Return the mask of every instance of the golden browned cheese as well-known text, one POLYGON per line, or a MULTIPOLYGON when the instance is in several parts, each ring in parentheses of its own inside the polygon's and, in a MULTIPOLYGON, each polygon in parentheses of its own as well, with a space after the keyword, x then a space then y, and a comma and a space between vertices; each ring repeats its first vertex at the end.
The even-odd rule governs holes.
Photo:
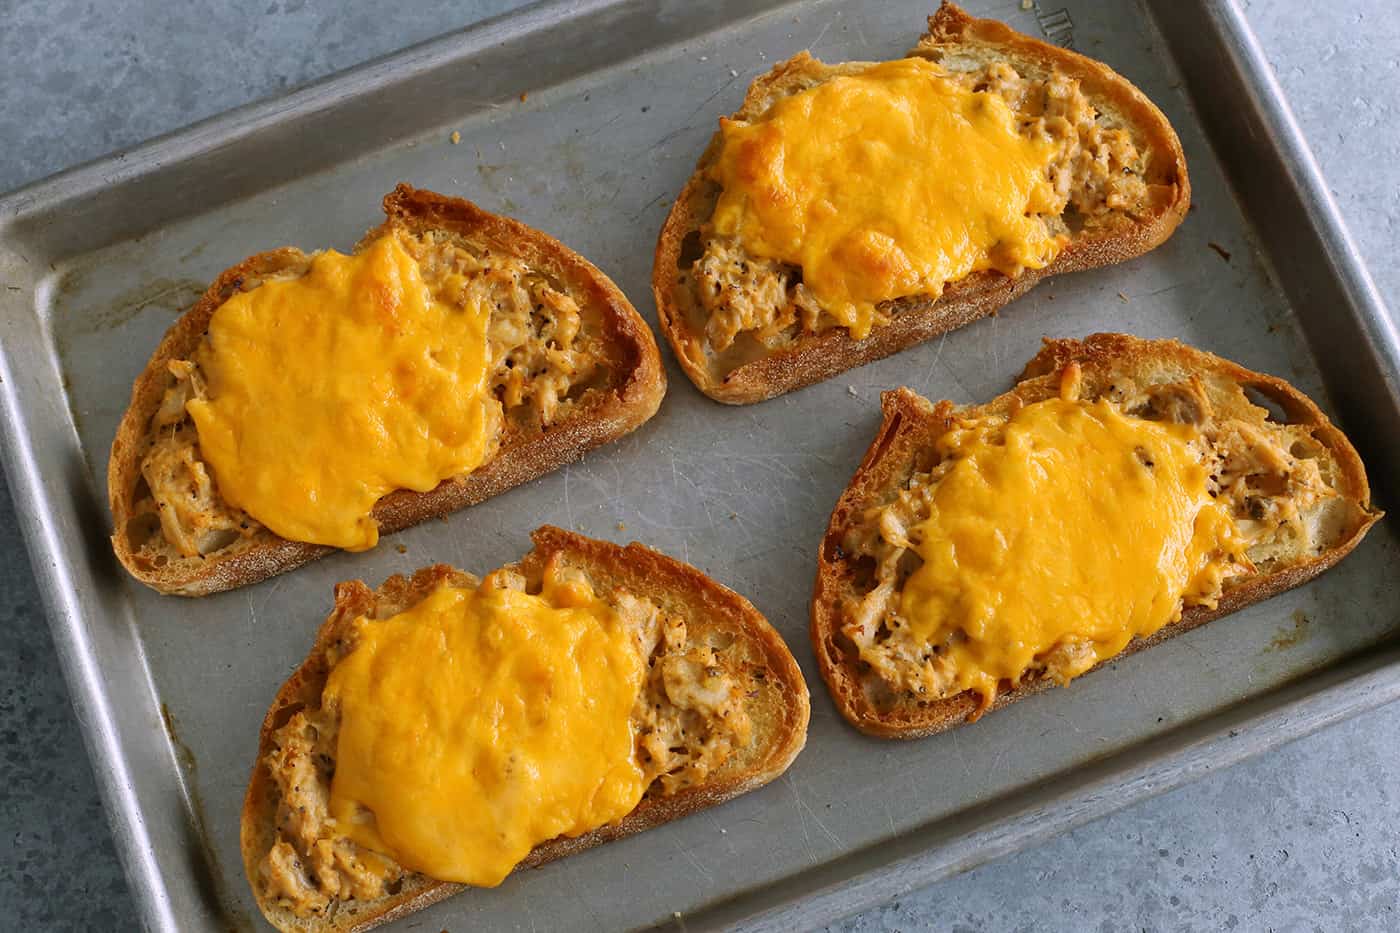
MULTIPOLYGON (((1094 227, 1110 215, 1131 213, 1145 206, 1149 191, 1144 178, 1145 164, 1126 129, 1104 124, 1075 80, 1056 72, 1043 81, 1023 77, 1008 63, 994 63, 974 72, 952 72, 947 79, 966 89, 989 92, 1004 101, 1014 113, 1018 130, 1026 138, 1047 147, 1049 195, 1037 201, 1034 215, 1050 235, 1059 236, 1094 227)), ((701 230, 702 252, 689 269, 699 301, 707 342, 715 352, 727 350, 741 333, 748 333, 769 350, 784 347, 802 336, 845 325, 815 298, 800 265, 755 255, 736 236, 720 234, 711 223, 701 230)), ((877 327, 888 321, 888 301, 876 305, 868 325, 877 327)))
POLYGON ((1047 167, 1056 147, 1047 137, 1019 132, 1018 117, 1000 95, 974 90, 929 59, 914 57, 867 65, 777 100, 754 119, 721 119, 718 155, 706 173, 721 189, 707 227, 717 236, 735 238, 750 256, 779 260, 802 268, 804 285, 818 303, 858 340, 875 324, 876 304, 911 294, 940 295, 945 283, 990 268, 1011 276, 1049 264, 1064 244, 1037 216, 1057 206, 1047 167))
MULTIPOLYGON (((418 236, 400 234, 402 244, 416 262, 434 300, 457 308, 480 302, 490 309, 487 331, 491 392, 505 410, 507 430, 538 432, 561 418, 597 377, 604 352, 600 321, 589 320, 574 300, 516 258, 471 249, 459 241, 429 233, 418 236)), ((200 450, 198 434, 185 406, 191 400, 208 398, 208 386, 197 359, 171 361, 169 368, 174 380, 152 422, 153 441, 141 463, 141 473, 149 493, 138 502, 137 512, 158 517, 161 534, 144 546, 156 561, 163 546, 184 557, 210 554, 262 529, 258 522, 223 499, 200 450)))
MULTIPOLYGON (((646 661, 644 679, 629 720, 634 740, 633 756, 649 795, 667 795, 701 781, 749 741, 752 727, 744 707, 744 674, 723 648, 690 639, 684 619, 666 615, 652 602, 619 589, 607 595, 606 602, 640 646, 646 661)), ((256 881, 269 901, 302 917, 323 913, 335 902, 349 899, 370 900, 392 893, 408 873, 390 858, 344 836, 330 816, 340 711, 329 695, 319 708, 299 711, 273 735, 273 749, 265 761, 280 793, 276 842, 259 865, 256 881)), ((332 669, 356 650, 362 628, 351 625, 336 641, 327 659, 332 669)), ((488 577, 491 586, 526 591, 526 578, 511 570, 500 570, 488 577)), ((545 576, 557 576, 556 583, 588 583, 585 574, 551 561, 545 576)))
MULTIPOLYGON (((1229 517, 1231 544, 1175 598, 1183 605, 1213 605, 1222 592, 1249 573, 1270 571, 1282 560, 1313 555, 1328 547, 1351 518, 1351 507, 1320 472, 1316 443, 1298 426, 1255 423, 1216 415, 1200 385, 1193 381, 1139 386, 1124 378, 1095 403, 1144 422, 1189 426, 1191 438, 1185 448, 1204 473, 1206 501, 1229 517)), ((915 633, 904 596, 910 580, 926 565, 921 530, 938 509, 940 486, 960 465, 958 455, 940 458, 929 470, 915 473, 889 503, 867 509, 846 532, 842 548, 853 557, 869 559, 872 570, 858 597, 845 605, 842 630, 878 679, 891 691, 930 700, 944 699, 965 690, 976 677, 959 668, 956 659, 968 654, 965 644, 954 645, 942 639, 966 640, 951 628, 932 641, 915 633)), ((1060 638, 1042 647, 1016 676, 1000 678, 1014 687, 1028 677, 1046 675, 1062 684, 1122 648, 1123 638, 1096 640, 1088 636, 1060 638)), ((1015 414, 988 416, 978 422, 987 430, 1011 423, 1015 414)), ((979 680, 984 709, 999 687, 979 680)))

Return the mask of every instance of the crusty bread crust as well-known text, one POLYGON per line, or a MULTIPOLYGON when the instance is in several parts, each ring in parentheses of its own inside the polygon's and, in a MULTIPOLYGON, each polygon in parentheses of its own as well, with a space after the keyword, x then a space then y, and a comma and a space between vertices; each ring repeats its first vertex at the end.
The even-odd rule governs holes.
MULTIPOLYGON (((1095 334, 1083 340, 1049 340, 1023 371, 1021 381, 1010 391, 981 406, 961 410, 948 401, 933 404, 905 387, 882 395, 884 420, 850 484, 836 504, 821 548, 811 612, 811 637, 819 668, 840 713, 860 731, 883 738, 919 738, 964 724, 980 703, 969 691, 938 701, 901 701, 884 710, 874 706, 861 688, 861 662, 841 644, 842 600, 854 592, 854 568, 840 547, 850 520, 912 475, 915 458, 953 425, 954 416, 1002 413, 1058 394, 1060 370, 1071 361, 1081 365, 1087 398, 1095 385, 1106 386, 1116 375, 1127 378, 1164 373, 1224 381, 1257 390, 1279 405, 1293 424, 1307 425, 1336 465, 1338 492, 1359 506, 1362 519, 1329 550, 1271 573, 1254 574, 1225 590, 1216 608, 1188 607, 1180 619, 1146 638, 1136 639, 1106 664, 1312 580, 1347 555, 1383 513, 1372 508, 1366 470, 1352 445, 1311 399, 1283 380, 1246 369, 1233 362, 1171 340, 1145 340, 1121 334, 1095 334)), ((1037 677, 997 696, 990 709, 994 711, 1054 685, 1049 677, 1037 677)))
MULTIPOLYGON (((560 837, 536 847, 520 867, 535 867, 611 840, 628 836, 728 800, 766 784, 786 770, 804 746, 811 705, 802 673, 780 636, 750 602, 694 568, 635 542, 625 547, 545 525, 532 533, 534 549, 518 564, 528 577, 558 552, 568 565, 584 570, 600 594, 619 586, 656 604, 666 613, 682 615, 691 633, 722 631, 733 636, 747 658, 768 668, 763 688, 751 698, 749 712, 754 731, 751 744, 724 762, 706 782, 667 796, 646 797, 625 819, 575 838, 560 837)), ((262 913, 279 930, 359 932, 417 911, 464 889, 463 885, 435 881, 420 875, 409 875, 398 893, 373 902, 346 904, 324 917, 304 919, 265 901, 256 880, 258 864, 274 843, 278 791, 264 760, 272 749, 273 734, 303 707, 318 708, 329 670, 325 654, 342 620, 363 616, 382 618, 410 608, 444 582, 473 586, 470 576, 441 563, 420 570, 411 577, 392 576, 377 591, 358 580, 336 585, 335 604, 308 656, 279 691, 261 727, 259 746, 242 812, 240 838, 245 870, 262 913)))
MULTIPOLYGON (((1053 69, 1075 78, 1095 108, 1130 128, 1144 150, 1152 154, 1156 186, 1170 192, 1148 214, 1098 233, 1076 235, 1048 266, 1012 278, 989 269, 948 284, 938 299, 915 296, 892 302, 891 322, 873 329, 865 339, 855 340, 844 327, 801 337, 789 348, 768 353, 721 375, 709 364, 703 334, 696 334, 688 324, 677 292, 684 286, 677 279, 686 239, 707 223, 717 197, 717 186, 704 175, 720 151, 717 132, 672 208, 657 240, 652 282, 661 328, 682 368, 701 391, 719 401, 738 405, 756 402, 821 381, 846 370, 877 360, 993 313, 1050 276, 1118 263, 1145 253, 1166 240, 1185 217, 1190 203, 1190 185, 1184 153, 1177 135, 1162 112, 1133 85, 1102 62, 1022 35, 999 21, 973 18, 946 1, 928 21, 928 32, 910 54, 941 60, 945 55, 1007 61, 1024 73, 1044 74, 1053 69)), ((865 63, 826 66, 802 52, 754 81, 734 119, 752 119, 762 114, 776 100, 843 73, 861 69, 865 63)))
MULTIPOLYGON (((603 272, 553 238, 514 220, 484 211, 472 203, 399 184, 383 201, 386 222, 366 235, 360 246, 395 227, 413 232, 432 230, 485 243, 550 276, 583 307, 600 311, 614 371, 611 384, 544 431, 524 436, 507 428, 496 456, 469 475, 448 479, 426 494, 403 489, 384 496, 372 511, 382 533, 390 533, 476 503, 544 474, 636 429, 657 411, 667 384, 653 334, 625 296, 603 272)), ((171 326, 132 388, 132 397, 113 442, 107 475, 114 529, 111 542, 117 557, 135 578, 163 593, 196 597, 260 581, 330 552, 334 548, 287 540, 265 530, 193 566, 173 563, 166 568, 146 568, 135 560, 136 549, 127 531, 136 503, 149 427, 168 383, 167 362, 189 358, 206 331, 214 311, 238 291, 249 290, 266 279, 300 275, 312 258, 292 247, 254 255, 219 275, 200 300, 171 326)))

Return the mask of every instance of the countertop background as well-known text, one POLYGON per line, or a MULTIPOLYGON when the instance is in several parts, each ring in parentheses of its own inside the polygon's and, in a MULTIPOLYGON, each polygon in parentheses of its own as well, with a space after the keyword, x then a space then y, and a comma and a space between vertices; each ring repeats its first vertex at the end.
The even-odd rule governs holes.
MULTIPOLYGON (((1400 705, 1393 704, 1025 851, 837 923, 834 931, 947 930, 1389 929, 1400 927, 1400 753, 1400 705)), ((227 109, 522 5, 521 0, 430 0, 386 6, 376 0, 223 2, 216 0, 0 0, 0 192, 227 109)), ((56 660, 6 488, 0 497, 0 838, 0 928, 126 930, 137 924, 56 660)), ((1391 308, 1400 310, 1400 265, 1392 261, 1400 230, 1400 11, 1393 0, 1257 0, 1243 5, 1294 108, 1345 216, 1391 308)))

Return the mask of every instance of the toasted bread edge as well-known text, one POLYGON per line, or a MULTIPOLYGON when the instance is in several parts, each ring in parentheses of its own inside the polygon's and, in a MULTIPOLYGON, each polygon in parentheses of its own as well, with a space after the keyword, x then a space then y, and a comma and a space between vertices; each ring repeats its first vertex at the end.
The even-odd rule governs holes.
MULTIPOLYGON (((476 503, 556 469, 596 447, 620 438, 653 417, 666 391, 666 379, 656 342, 649 327, 614 283, 601 270, 549 235, 509 218, 487 212, 468 201, 400 185, 384 198, 385 222, 368 233, 363 243, 396 225, 414 229, 433 227, 464 235, 485 236, 565 283, 581 304, 595 303, 601 308, 610 337, 622 346, 629 365, 624 378, 605 398, 523 443, 503 447, 492 460, 467 476, 448 480, 425 494, 402 489, 382 498, 372 513, 386 534, 476 503)), ((148 571, 135 565, 135 551, 125 530, 132 515, 148 427, 164 393, 166 363, 189 356, 206 330, 214 312, 247 281, 266 279, 306 265, 311 257, 292 247, 257 254, 221 273, 197 303, 171 326, 134 384, 130 401, 113 441, 108 471, 108 492, 113 521, 112 546, 119 561, 139 581, 168 595, 201 596, 257 582, 301 565, 334 549, 275 537, 238 552, 204 562, 191 573, 148 571)))
MULTIPOLYGON (((660 327, 683 371, 702 392, 716 401, 732 404, 754 403, 822 381, 849 369, 880 359, 986 316, 1014 300, 1048 277, 1118 263, 1143 254, 1165 241, 1186 217, 1192 193, 1182 144, 1167 118, 1141 91, 1104 63, 1022 34, 996 20, 974 18, 947 1, 929 20, 929 28, 915 54, 974 47, 996 47, 1018 60, 1045 68, 1056 67, 1078 79, 1097 107, 1110 106, 1144 138, 1175 179, 1175 196, 1150 218, 1110 237, 1077 238, 1042 270, 1027 270, 1014 279, 993 271, 977 272, 947 286, 939 299, 909 298, 898 300, 891 321, 857 341, 843 327, 799 338, 793 347, 760 357, 717 379, 708 366, 701 336, 689 330, 675 293, 681 287, 676 278, 685 239, 706 221, 698 206, 707 183, 703 173, 718 152, 716 133, 671 209, 659 235, 654 260, 652 285, 660 327)), ((740 112, 762 112, 758 103, 784 91, 786 71, 811 57, 801 53, 755 80, 740 112)))
MULTIPOLYGON (((663 824, 754 790, 783 774, 804 746, 810 714, 810 698, 803 675, 781 636, 749 601, 695 568, 638 543, 621 546, 547 525, 531 533, 535 548, 518 563, 542 562, 558 551, 573 565, 585 568, 600 590, 606 585, 622 585, 635 594, 682 604, 689 613, 688 625, 716 624, 720 619, 738 627, 760 649, 771 670, 779 676, 785 702, 783 716, 760 766, 667 796, 646 799, 622 821, 574 838, 559 838, 536 847, 519 867, 529 868, 663 824)), ((335 607, 319 631, 309 655, 278 692, 260 728, 257 757, 251 772, 240 824, 240 841, 245 871, 261 912, 277 929, 359 932, 422 909, 462 890, 465 886, 413 876, 400 893, 324 918, 301 919, 265 902, 255 882, 257 867, 273 838, 277 792, 263 761, 272 748, 272 734, 303 706, 318 704, 329 670, 324 659, 337 618, 370 612, 378 599, 391 593, 395 602, 411 607, 445 580, 465 581, 463 573, 440 563, 420 570, 410 578, 392 577, 375 592, 360 580, 337 585, 335 607)))
MULTIPOLYGON (((852 513, 899 476, 900 466, 916 447, 930 442, 951 426, 955 408, 950 402, 931 403, 905 387, 882 395, 883 422, 851 481, 836 504, 822 542, 811 609, 810 634, 819 670, 839 713, 861 732, 881 738, 920 738, 961 725, 978 709, 978 699, 966 692, 910 710, 901 707, 883 714, 868 703, 860 689, 858 663, 837 642, 845 584, 838 555, 842 535, 852 513)), ((1097 334, 1083 340, 1047 340, 1014 389, 972 410, 980 410, 1003 404, 1021 392, 1054 379, 1065 364, 1075 360, 1086 366, 1130 368, 1169 353, 1196 371, 1209 369, 1239 384, 1263 389, 1284 406, 1293 420, 1314 427, 1314 436, 1330 450, 1340 467, 1342 492, 1360 505, 1368 515, 1344 541, 1316 557, 1271 574, 1255 576, 1224 593, 1215 609, 1199 606, 1186 609, 1180 619, 1144 639, 1135 639, 1119 654, 1102 662, 1091 671, 1312 580, 1348 555, 1382 514, 1371 506, 1369 484, 1360 458, 1351 444, 1310 398, 1283 380, 1247 369, 1237 363, 1171 340, 1145 340, 1121 334, 1097 334)), ((988 711, 994 711, 1055 685, 1042 676, 998 696, 988 711)))

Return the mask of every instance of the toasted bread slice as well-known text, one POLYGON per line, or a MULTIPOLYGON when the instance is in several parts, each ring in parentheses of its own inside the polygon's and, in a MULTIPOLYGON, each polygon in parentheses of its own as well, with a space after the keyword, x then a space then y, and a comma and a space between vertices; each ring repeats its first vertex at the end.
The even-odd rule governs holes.
MULTIPOLYGON (((1054 74, 1071 79, 1098 116, 1092 123, 1103 130, 1125 129, 1140 158, 1119 170, 1135 172, 1143 183, 1134 202, 1085 215, 1067 213, 1053 223, 1053 230, 1069 235, 1069 243, 1048 266, 1012 278, 991 269, 947 284, 941 296, 909 295, 878 306, 890 319, 859 340, 829 319, 814 330, 795 322, 760 340, 752 329, 740 331, 728 347, 717 351, 706 331, 712 314, 704 307, 696 271, 710 234, 707 227, 721 190, 705 173, 720 155, 720 137, 717 132, 673 207, 658 238, 653 271, 653 286, 661 327, 683 369, 701 391, 719 401, 736 404, 756 402, 807 385, 883 357, 993 313, 1049 276, 1121 262, 1146 252, 1166 240, 1184 218, 1190 203, 1190 186, 1182 146, 1164 114, 1135 87, 1103 63, 1022 35, 998 21, 973 18, 946 1, 928 23, 928 31, 909 55, 933 59, 954 74, 982 72, 994 66, 1009 65, 1024 81, 1045 82, 1054 74)), ((861 61, 827 66, 803 52, 755 80, 733 120, 753 120, 767 111, 778 99, 869 66, 861 61)), ((780 266, 770 287, 784 289, 791 310, 802 270, 780 266)), ((760 295, 754 263, 744 260, 738 287, 760 295)), ((1078 167, 1071 190, 1091 184, 1078 167)), ((1025 95, 1032 108, 1046 95, 1025 95)))
MULTIPOLYGON (((639 805, 622 820, 575 838, 561 837, 539 845, 520 865, 531 868, 604 842, 630 835, 755 789, 781 775, 804 746, 809 715, 809 697, 801 672, 779 635, 748 601, 691 567, 636 543, 623 547, 547 526, 533 532, 534 549, 512 568, 536 585, 549 560, 561 558, 567 568, 583 572, 599 595, 621 591, 654 604, 665 617, 678 617, 685 623, 687 643, 714 647, 713 663, 740 680, 742 704, 751 725, 748 740, 695 783, 667 786, 659 776, 639 805)), ((336 586, 335 604, 306 660, 279 691, 262 725, 257 761, 253 768, 241 820, 241 847, 247 875, 264 916, 281 931, 362 931, 423 908, 464 888, 416 874, 405 874, 395 892, 369 901, 340 900, 314 916, 298 916, 269 897, 259 878, 260 866, 277 839, 281 792, 269 765, 277 749, 278 733, 299 711, 319 709, 330 666, 328 653, 349 622, 358 617, 385 618, 410 608, 444 582, 475 587, 475 578, 442 564, 422 569, 411 577, 393 576, 376 591, 357 580, 336 586)), ((663 648, 659 645, 650 662, 654 667, 663 648)), ((689 742, 704 742, 703 736, 693 735, 689 742)))
MULTIPOLYGON (((1082 370, 1080 399, 1109 398, 1127 412, 1153 418, 1215 425, 1223 438, 1236 424, 1262 448, 1276 449, 1282 457, 1270 471, 1289 470, 1306 459, 1314 463, 1326 497, 1298 511, 1306 536, 1262 536, 1247 552, 1256 571, 1227 579, 1217 607, 1190 606, 1178 621, 1130 643, 1119 656, 1130 654, 1311 580, 1347 555, 1382 514, 1371 506, 1367 474, 1353 446, 1308 397, 1281 379, 1255 372, 1218 357, 1171 340, 1146 340, 1119 334, 1097 334, 1082 340, 1048 340, 1012 390, 983 405, 961 409, 946 401, 933 404, 904 387, 882 396, 884 420, 853 479, 837 503, 822 544, 811 612, 811 636, 820 670, 839 711, 860 731, 885 738, 918 738, 959 725, 977 716, 980 701, 970 690, 934 701, 892 690, 860 660, 843 626, 848 612, 872 587, 870 558, 846 551, 847 535, 871 511, 891 503, 917 473, 928 471, 936 461, 933 444, 960 416, 1009 415, 1020 406, 1056 396, 1064 367, 1076 362, 1082 370)), ((1050 675, 1031 672, 1016 687, 1003 682, 991 709, 998 709, 1054 684, 1050 675)), ((1269 471, 1256 474, 1246 465, 1239 488, 1253 497, 1269 471)), ((1218 495, 1243 519, 1257 500, 1237 501, 1223 490, 1218 495)), ((1265 457, 1262 451, 1238 451, 1240 458, 1265 457)), ((1218 446, 1217 453, 1235 452, 1233 447, 1218 446)))
MULTIPOLYGON (((400 185, 384 199, 385 223, 365 235, 360 248, 390 230, 448 249, 520 263, 529 274, 576 302, 582 322, 574 343, 583 341, 594 365, 584 382, 571 383, 545 418, 539 406, 508 407, 496 456, 469 474, 451 478, 425 493, 399 489, 380 500, 372 512, 384 534, 480 501, 553 470, 594 448, 632 431, 655 413, 665 392, 665 379, 654 337, 632 305, 604 273, 553 238, 512 219, 488 213, 470 202, 400 185)), ((222 538, 197 547, 177 547, 166 533, 160 509, 168 505, 156 497, 143 465, 162 432, 191 431, 187 444, 196 442, 188 416, 166 398, 177 382, 168 365, 192 357, 216 309, 235 293, 255 289, 265 281, 304 275, 313 257, 291 247, 254 255, 219 275, 202 298, 171 327, 134 385, 131 400, 113 442, 108 474, 114 550, 121 563, 140 581, 164 593, 195 597, 252 583, 293 568, 333 550, 329 547, 287 540, 239 514, 231 518, 211 479, 202 479, 197 444, 180 452, 195 463, 177 462, 168 479, 191 488, 208 513, 220 516, 222 538), (171 425, 162 403, 184 421, 171 425)), ((546 341, 545 324, 527 308, 516 308, 529 322, 527 340, 546 341)))

